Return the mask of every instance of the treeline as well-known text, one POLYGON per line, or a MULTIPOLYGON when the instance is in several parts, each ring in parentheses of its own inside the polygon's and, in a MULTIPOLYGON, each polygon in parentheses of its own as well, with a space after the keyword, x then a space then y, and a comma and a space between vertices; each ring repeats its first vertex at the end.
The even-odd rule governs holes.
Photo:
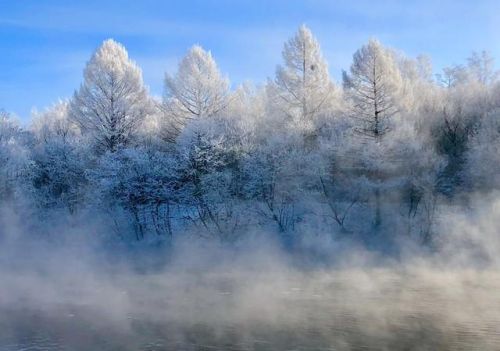
POLYGON ((303 26, 283 46, 283 63, 277 67, 275 77, 258 87, 243 85, 231 90, 228 79, 222 75, 211 54, 198 46, 192 47, 178 65, 177 73, 165 75, 164 97, 160 100, 151 96, 143 82, 140 68, 130 59, 124 47, 113 40, 107 40, 97 49, 85 67, 83 81, 72 97, 34 115, 29 128, 20 128, 5 111, 0 118, 0 199, 29 218, 84 218, 101 221, 125 240, 172 237, 192 234, 224 241, 233 241, 251 232, 264 231, 293 240, 307 234, 387 239, 404 236, 425 244, 432 242, 441 209, 464 203, 471 193, 490 192, 500 186, 500 85, 492 59, 486 52, 473 54, 465 64, 444 69, 441 74, 434 76, 429 58, 424 57, 410 58, 373 39, 354 53, 351 67, 343 73, 343 84, 333 82, 317 41, 307 27, 303 26))

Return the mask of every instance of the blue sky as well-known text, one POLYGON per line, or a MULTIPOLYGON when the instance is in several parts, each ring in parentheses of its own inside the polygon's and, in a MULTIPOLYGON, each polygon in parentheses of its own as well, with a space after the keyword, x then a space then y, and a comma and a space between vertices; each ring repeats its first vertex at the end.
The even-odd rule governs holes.
POLYGON ((274 0, 203 0, 164 1, 156 0, 129 1, 123 0, 108 1, 100 0, 71 1, 65 0, 0 0, 0 106, 27 121, 33 108, 41 110, 61 98, 70 97, 81 81, 83 68, 95 48, 106 38, 114 38, 126 46, 131 57, 142 67, 145 81, 154 95, 161 95, 164 71, 174 71, 178 61, 192 44, 196 43, 211 50, 223 72, 228 75, 234 84, 249 80, 258 83, 273 75, 281 54, 282 44, 302 23, 306 23, 319 39, 333 77, 339 79, 341 70, 349 66, 353 52, 371 37, 377 37, 385 44, 399 49, 414 57, 421 53, 431 55, 436 71, 445 66, 463 62, 472 51, 487 49, 500 61, 500 0, 423 0, 419 1, 371 0, 274 0))

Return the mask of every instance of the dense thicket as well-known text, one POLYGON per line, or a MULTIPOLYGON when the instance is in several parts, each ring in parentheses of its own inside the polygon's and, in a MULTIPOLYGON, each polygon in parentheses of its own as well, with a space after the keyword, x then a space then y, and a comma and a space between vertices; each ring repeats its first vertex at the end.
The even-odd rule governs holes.
POLYGON ((410 58, 372 39, 354 54, 351 67, 344 72, 342 86, 333 82, 318 42, 307 27, 303 26, 283 47, 283 62, 276 68, 276 76, 260 87, 244 86, 231 90, 228 79, 222 75, 211 53, 198 46, 192 47, 181 61, 177 72, 165 75, 165 91, 162 102, 148 95, 139 68, 128 56, 124 46, 108 39, 95 52, 85 68, 83 83, 70 100, 60 102, 33 117, 29 128, 20 128, 5 111, 0 114, 0 200, 28 217, 95 220, 123 239, 169 238, 191 234, 232 242, 252 232, 265 231, 287 240, 298 240, 309 233, 336 237, 353 236, 366 240, 389 241, 404 236, 422 243, 431 243, 436 235, 434 226, 442 209, 465 204, 469 195, 500 188, 500 84, 488 53, 474 53, 465 64, 448 68, 434 78, 429 58, 410 58))

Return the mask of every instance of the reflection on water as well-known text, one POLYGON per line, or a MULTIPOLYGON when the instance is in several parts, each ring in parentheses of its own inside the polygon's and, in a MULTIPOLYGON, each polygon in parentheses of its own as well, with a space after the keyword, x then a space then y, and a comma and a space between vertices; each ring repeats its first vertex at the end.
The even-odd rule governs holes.
POLYGON ((86 279, 80 286, 78 276, 64 285, 39 277, 40 294, 28 293, 20 289, 24 283, 11 277, 5 280, 12 288, 3 287, 0 302, 0 350, 268 350, 500 350, 500 273, 489 271, 459 271, 370 269, 327 272, 195 272, 125 275, 115 274, 100 278, 86 279))

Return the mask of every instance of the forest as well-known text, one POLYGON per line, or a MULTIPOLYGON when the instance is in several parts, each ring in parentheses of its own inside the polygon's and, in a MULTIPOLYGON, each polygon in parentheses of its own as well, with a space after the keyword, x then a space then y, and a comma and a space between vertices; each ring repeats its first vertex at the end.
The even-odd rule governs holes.
POLYGON ((310 236, 334 241, 351 240, 366 246, 390 250, 403 242, 433 250, 448 232, 450 213, 473 217, 474 209, 495 195, 500 186, 500 80, 489 52, 474 52, 460 64, 448 67, 435 74, 429 56, 411 57, 372 38, 356 51, 338 83, 331 78, 328 64, 312 31, 303 24, 282 47, 282 62, 277 65, 274 77, 259 85, 247 83, 235 87, 221 71, 210 51, 195 44, 178 63, 177 71, 165 73, 163 97, 151 96, 137 64, 130 58, 124 46, 109 38, 95 50, 83 71, 82 83, 69 99, 59 101, 32 116, 28 126, 22 126, 9 112, 0 111, 0 232, 17 228, 44 237, 63 236, 66 231, 53 228, 84 228, 90 240, 135 243, 171 243, 178 239, 207 240, 230 245, 263 232, 290 248, 304 246, 310 236))

